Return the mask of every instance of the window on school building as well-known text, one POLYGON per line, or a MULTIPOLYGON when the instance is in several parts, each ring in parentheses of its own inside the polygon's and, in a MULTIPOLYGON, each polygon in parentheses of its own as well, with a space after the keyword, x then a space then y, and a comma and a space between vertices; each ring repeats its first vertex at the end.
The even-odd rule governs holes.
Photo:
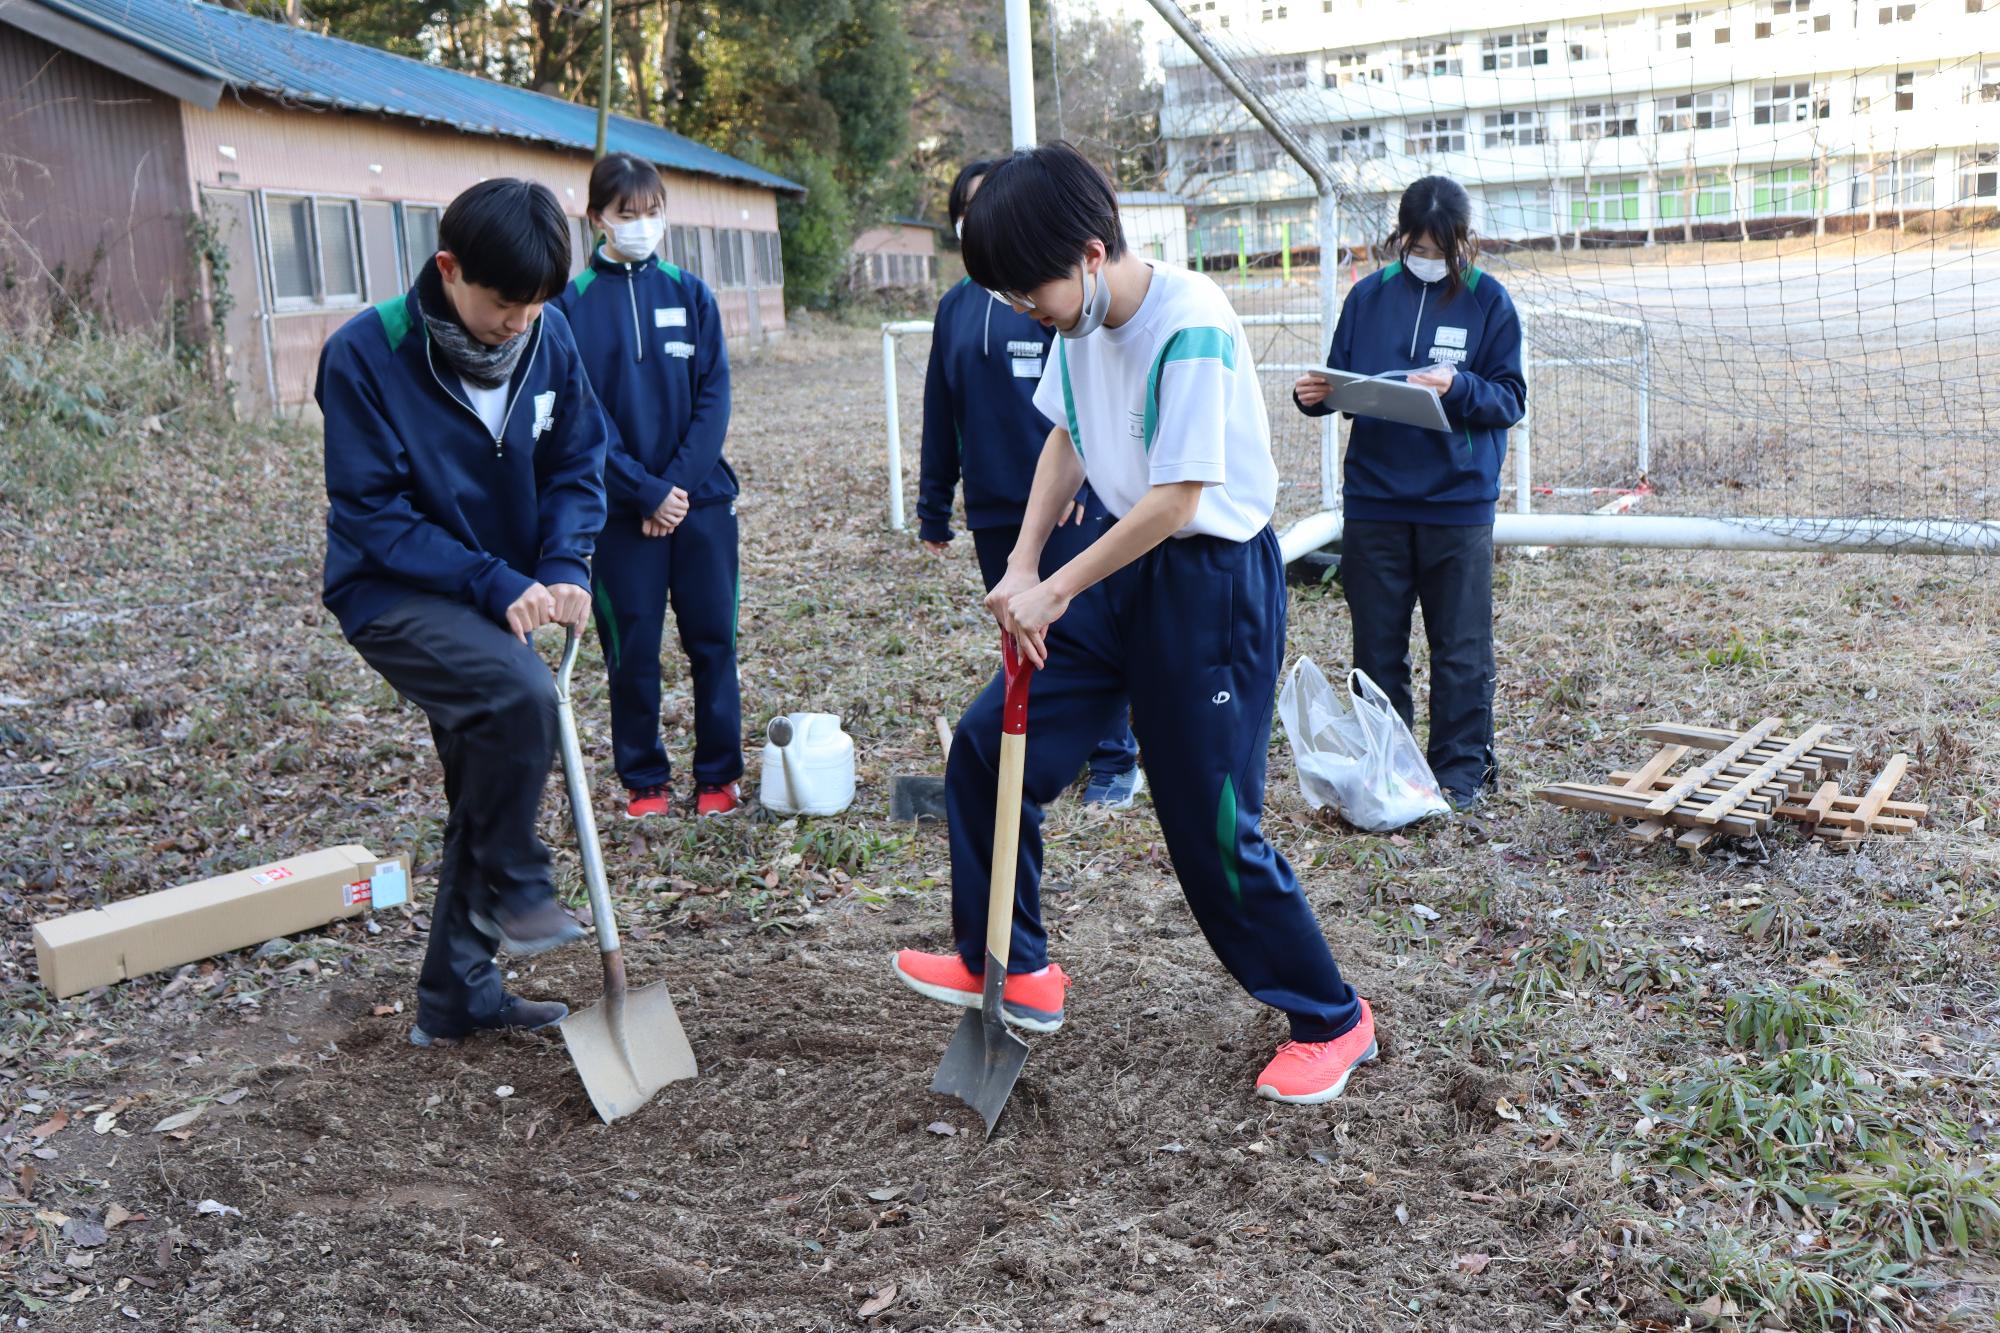
POLYGON ((1466 151, 1465 117, 1457 116, 1412 120, 1410 124, 1410 132, 1406 142, 1406 153, 1412 156, 1419 156, 1466 151))
POLYGON ((1357 162, 1386 156, 1387 144, 1379 126, 1372 124, 1344 125, 1328 136, 1329 155, 1338 161, 1357 162))
POLYGON ((1690 187, 1692 193, 1693 216, 1698 219, 1727 217, 1733 209, 1733 193, 1729 175, 1723 171, 1695 172, 1691 188, 1687 174, 1662 175, 1657 201, 1657 216, 1664 221, 1683 221, 1689 216, 1690 187))
POLYGON ((438 250, 438 231, 442 209, 433 205, 401 204, 403 247, 405 268, 404 281, 406 285, 414 285, 417 276, 438 250))
POLYGON ((1589 102, 1571 104, 1569 122, 1571 138, 1581 142, 1609 138, 1632 138, 1638 135, 1638 117, 1636 104, 1628 102, 1589 102))
POLYGON ((1884 211, 1914 207, 1930 208, 1934 198, 1933 158, 1927 154, 1872 162, 1863 159, 1850 185, 1850 207, 1884 211))
POLYGON ((1894 75, 1894 100, 1895 110, 1899 112, 1912 111, 1915 105, 1915 72, 1899 72, 1894 75))
POLYGON ((1804 123, 1827 117, 1829 113, 1829 101, 1825 89, 1815 89, 1809 80, 1756 86, 1753 92, 1753 123, 1759 125, 1780 125, 1804 123))
POLYGON ((1481 39, 1481 68, 1486 71, 1539 67, 1548 65, 1548 29, 1488 34, 1481 39))
POLYGON ((1815 189, 1813 168, 1806 163, 1762 173, 1753 178, 1751 196, 1751 213, 1759 217, 1809 215, 1824 210, 1827 193, 1823 185, 1815 189))
POLYGON ((1188 170, 1195 174, 1228 174, 1237 170, 1237 153, 1235 140, 1228 136, 1218 136, 1196 142, 1191 150, 1188 163, 1188 170))
POLYGON ((1959 157, 1958 197, 1961 202, 1993 201, 2000 198, 2000 150, 1990 148, 1962 151, 1959 157))
POLYGON ((1544 114, 1538 110, 1504 110, 1485 113, 1482 118, 1483 145, 1489 149, 1505 146, 1536 145, 1547 143, 1547 123, 1544 114))
POLYGON ((1586 190, 1578 186, 1571 186, 1570 219, 1572 225, 1599 226, 1637 222, 1640 216, 1641 181, 1637 177, 1591 181, 1586 190))
POLYGON ((1712 24, 1718 11, 1708 10, 1679 11, 1661 15, 1657 21, 1658 44, 1662 50, 1686 50, 1694 48, 1696 33, 1712 24))
POLYGON ((1176 67, 1168 72, 1168 89, 1174 102, 1182 104, 1197 104, 1227 100, 1230 95, 1225 87, 1205 66, 1176 67))
POLYGON ((1914 21, 1918 7, 1914 2, 1880 6, 1877 11, 1878 25, 1888 25, 1914 21))
POLYGON ((1967 94, 1966 102, 2000 103, 2000 60, 1985 61, 1975 69, 1967 94))
POLYGON ((1818 0, 1820 12, 1814 13, 1815 0, 1769 0, 1762 8, 1754 30, 1756 39, 1766 39, 1775 36, 1804 35, 1811 33, 1825 33, 1831 30, 1831 15, 1827 0, 1818 0))
POLYGON ((1731 120, 1730 89, 1719 89, 1660 99, 1656 104, 1657 131, 1662 134, 1682 131, 1728 127, 1731 120))
POLYGON ((1246 71, 1254 85, 1268 91, 1287 91, 1312 86, 1309 58, 1302 56, 1273 58, 1253 66, 1246 71))
POLYGON ((1402 74, 1404 78, 1456 77, 1462 75, 1463 65, 1462 55, 1456 43, 1433 41, 1404 46, 1401 51, 1402 74))
POLYGON ((308 195, 269 194, 265 199, 272 292, 279 307, 360 305, 363 295, 361 251, 355 201, 308 195))
POLYGON ((1368 83, 1379 85, 1386 83, 1388 71, 1383 53, 1358 50, 1330 53, 1324 60, 1324 80, 1327 87, 1345 87, 1368 83))

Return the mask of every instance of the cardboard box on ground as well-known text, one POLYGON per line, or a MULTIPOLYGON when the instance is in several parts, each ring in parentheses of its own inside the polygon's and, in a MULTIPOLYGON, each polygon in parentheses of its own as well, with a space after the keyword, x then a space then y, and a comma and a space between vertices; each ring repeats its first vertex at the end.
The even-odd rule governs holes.
POLYGON ((121 901, 37 924, 33 932, 41 981, 56 998, 66 998, 94 988, 256 944, 410 900, 407 857, 379 858, 361 845, 343 845, 121 901))

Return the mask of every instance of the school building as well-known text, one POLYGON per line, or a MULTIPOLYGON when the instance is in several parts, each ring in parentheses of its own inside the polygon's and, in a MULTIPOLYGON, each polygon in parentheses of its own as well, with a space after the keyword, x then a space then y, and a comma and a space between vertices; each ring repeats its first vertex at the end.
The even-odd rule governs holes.
MULTIPOLYGON (((573 267, 588 259, 584 210, 596 128, 596 110, 195 0, 0 0, 0 222, 0 261, 16 283, 62 288, 126 324, 169 322, 204 331, 219 322, 221 363, 247 413, 308 402, 322 341, 359 308, 404 291, 435 249, 442 207, 461 190, 491 176, 518 176, 548 184, 571 216, 573 267)), ((753 344, 783 333, 786 317, 776 199, 803 193, 795 183, 647 122, 612 117, 607 143, 659 165, 667 186, 665 258, 700 275, 715 290, 729 338, 753 344)))
MULTIPOLYGON (((1628 244, 1902 226, 1941 210, 1957 221, 1988 219, 2000 201, 2000 0, 1691 0, 1622 7, 1549 0, 1183 0, 1182 10, 1334 175, 1342 199, 1342 244, 1379 242, 1392 227, 1394 203, 1407 183, 1427 173, 1445 173, 1469 187, 1483 235, 1515 242, 1628 244)), ((1287 227, 1292 246, 1317 245, 1316 193, 1305 175, 1181 42, 1163 47, 1168 179, 1197 202, 1195 249, 1211 256, 1276 250, 1287 227)))

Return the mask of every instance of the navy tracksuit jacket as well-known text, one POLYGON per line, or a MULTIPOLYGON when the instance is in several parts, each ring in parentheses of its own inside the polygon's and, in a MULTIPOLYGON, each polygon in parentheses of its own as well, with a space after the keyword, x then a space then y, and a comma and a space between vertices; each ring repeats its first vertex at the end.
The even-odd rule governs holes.
MULTIPOLYGON (((993 298, 986 290, 964 278, 941 298, 937 309, 925 387, 918 511, 920 540, 945 543, 954 539, 950 523, 954 492, 962 478, 967 519, 984 585, 990 591, 999 581, 1018 536, 1042 447, 1053 425, 1034 405, 1033 398, 1055 335, 1038 321, 993 298)), ((1058 528, 1043 547, 1042 572, 1046 576, 1088 547, 1114 520, 1086 487, 1084 522, 1058 528)), ((1088 762, 1093 777, 1103 779, 1130 772, 1137 761, 1137 743, 1121 721, 1090 754, 1088 762)))
POLYGON ((615 762, 622 781, 633 791, 667 784, 671 771, 660 733, 661 649, 666 608, 670 600, 689 667, 695 722, 694 780, 703 786, 734 782, 743 771, 736 641, 740 589, 735 474, 721 455, 731 410, 727 352, 716 301, 701 279, 657 258, 631 265, 610 258, 601 250, 553 304, 565 314, 612 428, 605 474, 610 511, 593 566, 596 621, 609 675, 615 762), (690 497, 690 512, 671 535, 645 538, 640 524, 677 486, 690 497))
POLYGON ((453 1037, 502 1021, 506 1000, 493 956, 499 943, 472 924, 470 913, 532 906, 553 894, 549 852, 535 833, 540 801, 558 746, 553 677, 544 661, 503 626, 506 608, 534 583, 587 585, 594 540, 604 521, 605 422, 563 315, 545 308, 506 389, 506 414, 497 439, 472 407, 459 378, 433 346, 417 309, 448 317, 450 309, 434 266, 428 264, 412 292, 360 313, 335 332, 322 349, 315 396, 324 414, 326 484, 329 501, 323 600, 363 658, 429 718, 449 804, 427 950, 419 980, 417 1024, 432 1036, 453 1037))
MULTIPOLYGON (((1448 299, 1442 283, 1424 284, 1395 262, 1351 288, 1327 358, 1330 367, 1370 374, 1450 362, 1456 374, 1442 401, 1452 431, 1439 432, 1369 417, 1354 418, 1346 459, 1342 584, 1351 615, 1354 663, 1382 688, 1407 725, 1414 725, 1409 646, 1414 606, 1423 605, 1432 679, 1427 757, 1436 779, 1458 800, 1470 797, 1497 780, 1493 717, 1492 524, 1509 429, 1522 418, 1526 400, 1520 320, 1500 283, 1474 267, 1448 299)), ((1306 413, 1327 415, 1324 403, 1306 413)))

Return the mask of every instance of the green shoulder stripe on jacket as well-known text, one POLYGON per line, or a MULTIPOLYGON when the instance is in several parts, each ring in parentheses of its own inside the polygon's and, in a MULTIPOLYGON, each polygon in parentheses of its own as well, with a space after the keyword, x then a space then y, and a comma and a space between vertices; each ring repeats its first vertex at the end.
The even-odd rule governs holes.
POLYGON ((1381 271, 1381 279, 1386 282, 1402 272, 1404 267, 1401 261, 1393 261, 1381 271))
POLYGON ((573 280, 571 285, 576 295, 581 296, 597 278, 597 273, 594 267, 587 265, 573 280))
POLYGON ((1235 339, 1229 331, 1218 327, 1203 326, 1183 328, 1170 335, 1155 358, 1148 375, 1143 420, 1144 449, 1149 453, 1155 442, 1159 408, 1159 382, 1165 366, 1172 362, 1209 360, 1218 362, 1233 372, 1236 364, 1235 339))
POLYGON ((408 299, 406 295, 399 295, 377 303, 373 308, 381 323, 385 337, 391 350, 396 350, 411 330, 412 321, 408 308, 408 299))
POLYGON ((1475 266, 1467 268, 1464 278, 1465 285, 1468 291, 1476 291, 1483 274, 1480 269, 1475 266))
POLYGON ((659 268, 670 277, 679 281, 683 276, 683 271, 675 265, 665 260, 656 257, 656 262, 659 268))

